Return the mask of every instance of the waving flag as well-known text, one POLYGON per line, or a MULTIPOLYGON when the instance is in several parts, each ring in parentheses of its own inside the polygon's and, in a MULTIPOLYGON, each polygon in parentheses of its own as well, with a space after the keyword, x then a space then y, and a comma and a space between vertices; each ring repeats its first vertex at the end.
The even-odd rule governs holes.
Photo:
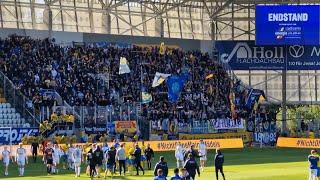
POLYGON ((167 74, 156 72, 152 85, 152 87, 156 87, 163 83, 170 75, 171 77, 171 74, 167 74))
POLYGON ((214 74, 212 73, 208 75, 204 78, 207 79, 205 80, 210 79, 214 77, 214 74))
POLYGON ((127 60, 125 57, 121 57, 120 59, 119 74, 123 74, 130 73, 130 71, 127 60))
POLYGON ((167 81, 168 91, 168 98, 171 103, 176 103, 179 98, 180 94, 184 87, 184 85, 187 80, 188 79, 184 76, 179 76, 173 75, 175 76, 170 76, 167 81))
POLYGON ((164 42, 161 42, 159 52, 159 54, 164 55, 166 50, 166 48, 164 42))
POLYGON ((147 103, 152 102, 152 95, 146 92, 142 92, 142 104, 146 104, 147 103))
POLYGON ((261 94, 258 100, 259 105, 260 104, 265 102, 266 99, 264 99, 266 98, 262 95, 261 94))
POLYGON ((250 88, 249 93, 246 100, 245 107, 246 107, 250 110, 252 110, 254 105, 259 99, 260 96, 262 95, 264 98, 264 92, 262 90, 256 89, 251 89, 250 88))

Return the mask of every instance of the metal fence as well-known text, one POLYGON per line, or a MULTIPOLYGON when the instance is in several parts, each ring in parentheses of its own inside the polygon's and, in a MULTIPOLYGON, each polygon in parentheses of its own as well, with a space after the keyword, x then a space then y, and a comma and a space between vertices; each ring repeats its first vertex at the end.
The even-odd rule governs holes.
POLYGON ((11 107, 15 108, 18 113, 19 111, 20 115, 26 119, 26 122, 30 123, 31 126, 35 126, 37 121, 40 121, 41 117, 40 115, 40 111, 36 109, 33 105, 32 101, 25 96, 21 93, 19 88, 14 85, 12 81, 7 78, 3 73, 4 72, 0 72, 0 85, 3 90, 3 94, 6 101, 7 102, 11 104, 11 107))
POLYGON ((72 114, 76 117, 76 122, 82 129, 87 124, 106 124, 110 122, 121 120, 134 120, 138 121, 140 118, 140 105, 137 103, 131 103, 127 102, 129 103, 124 103, 119 105, 99 106, 67 106, 69 105, 61 106, 56 106, 51 109, 47 108, 42 113, 43 117, 47 117, 47 114, 51 115, 54 112, 61 114, 72 114))

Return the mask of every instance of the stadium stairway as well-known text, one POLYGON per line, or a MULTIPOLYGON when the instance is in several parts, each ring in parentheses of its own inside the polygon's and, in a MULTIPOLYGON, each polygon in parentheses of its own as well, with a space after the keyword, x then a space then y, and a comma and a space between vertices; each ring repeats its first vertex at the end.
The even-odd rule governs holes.
POLYGON ((20 113, 17 112, 15 108, 13 108, 11 104, 7 102, 5 98, 4 97, 3 89, 1 87, 0 90, 0 127, 28 127, 28 124, 25 123, 25 119, 20 116, 20 113))

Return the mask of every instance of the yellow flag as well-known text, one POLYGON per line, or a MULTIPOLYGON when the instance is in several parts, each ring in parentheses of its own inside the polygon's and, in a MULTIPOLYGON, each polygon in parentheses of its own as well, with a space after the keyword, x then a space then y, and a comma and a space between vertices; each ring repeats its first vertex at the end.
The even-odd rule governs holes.
POLYGON ((266 99, 262 96, 264 95, 260 95, 258 102, 260 104, 264 102, 266 99))
POLYGON ((205 77, 206 80, 214 77, 214 74, 212 73, 208 75, 205 77))
POLYGON ((166 50, 164 42, 161 42, 160 47, 159 53, 162 55, 166 54, 165 53, 165 49, 166 50))

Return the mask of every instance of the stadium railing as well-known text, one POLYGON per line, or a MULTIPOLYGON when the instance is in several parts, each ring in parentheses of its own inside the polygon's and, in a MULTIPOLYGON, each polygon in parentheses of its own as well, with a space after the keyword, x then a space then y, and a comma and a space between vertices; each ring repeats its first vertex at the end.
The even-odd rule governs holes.
POLYGON ((10 103, 22 116, 26 118, 27 122, 31 124, 31 126, 36 126, 36 124, 40 122, 41 119, 40 110, 35 108, 33 105, 32 101, 25 96, 21 93, 19 87, 16 87, 13 83, 9 78, 5 76, 3 72, 0 72, 0 85, 3 89, 3 93, 4 97, 8 103, 10 103))

